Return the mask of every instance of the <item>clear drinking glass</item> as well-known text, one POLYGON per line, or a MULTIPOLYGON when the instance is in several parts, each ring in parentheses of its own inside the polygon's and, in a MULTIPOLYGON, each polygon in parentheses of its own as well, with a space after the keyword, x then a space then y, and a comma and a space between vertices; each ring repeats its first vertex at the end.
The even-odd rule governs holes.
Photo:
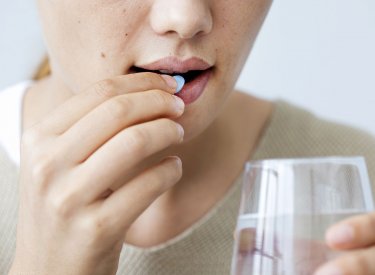
POLYGON ((329 226, 347 217, 358 214, 373 211, 373 203, 372 192, 366 167, 365 160, 361 157, 344 158, 340 157, 326 157, 324 158, 267 160, 247 163, 244 170, 244 177, 240 210, 236 230, 236 238, 232 262, 232 275, 311 275, 323 263, 336 256, 339 252, 331 251, 326 245, 324 239, 325 233, 329 226))

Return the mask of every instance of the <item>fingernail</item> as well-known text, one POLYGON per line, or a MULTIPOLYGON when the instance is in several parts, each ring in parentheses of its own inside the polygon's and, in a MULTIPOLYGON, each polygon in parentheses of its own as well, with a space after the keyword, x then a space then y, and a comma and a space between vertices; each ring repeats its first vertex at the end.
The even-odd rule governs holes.
POLYGON ((176 156, 169 156, 168 159, 173 159, 180 167, 182 164, 182 162, 180 158, 176 156))
POLYGON ((329 264, 318 270, 318 272, 313 275, 343 275, 343 274, 342 270, 335 265, 331 264, 329 264))
POLYGON ((354 231, 352 226, 345 224, 336 227, 328 231, 327 236, 328 241, 333 243, 336 244, 342 244, 347 243, 353 240, 354 236, 354 231))
POLYGON ((177 127, 181 138, 181 142, 183 140, 184 136, 184 128, 181 126, 183 125, 177 124, 177 127))
POLYGON ((176 102, 177 107, 176 105, 178 111, 184 110, 185 108, 185 104, 183 100, 177 96, 173 96, 176 102))
POLYGON ((185 84, 185 80, 182 76, 178 75, 172 77, 176 80, 177 84, 176 94, 177 93, 179 93, 182 89, 185 84))
POLYGON ((162 78, 166 81, 167 85, 174 89, 177 89, 178 85, 174 77, 170 76, 171 75, 162 74, 161 77, 164 77, 162 78))

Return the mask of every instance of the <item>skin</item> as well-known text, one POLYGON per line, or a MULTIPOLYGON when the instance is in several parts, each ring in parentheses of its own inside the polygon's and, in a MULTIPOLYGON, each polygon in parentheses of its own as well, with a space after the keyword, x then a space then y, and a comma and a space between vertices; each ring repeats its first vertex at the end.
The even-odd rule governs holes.
MULTIPOLYGON (((365 215, 355 216, 339 223, 333 226, 327 231, 326 238, 326 243, 317 240, 313 241, 300 239, 292 239, 287 241, 293 241, 294 248, 293 255, 293 263, 306 262, 302 265, 298 265, 299 274, 330 275, 374 274, 374 265, 373 261, 374 253, 374 245, 375 237, 372 229, 374 225, 375 217, 374 213, 365 215), (332 258, 332 251, 343 251, 343 255, 327 262, 326 258, 332 258), (339 234, 342 229, 345 234, 339 234)), ((256 232, 252 229, 248 228, 234 234, 234 238, 239 242, 237 263, 239 267, 236 274, 242 274, 241 268, 244 266, 248 269, 252 262, 252 254, 256 249, 256 232)), ((290 255, 290 251, 282 256, 290 255)), ((257 253, 262 253, 259 249, 257 253)), ((262 257, 268 257, 263 254, 262 257)))
POLYGON ((87 0, 77 1, 37 0, 38 8, 52 69, 51 76, 35 84, 27 93, 24 100, 21 153, 20 208, 16 255, 10 274, 87 274, 115 274, 123 241, 142 247, 150 247, 175 237, 198 220, 222 198, 240 174, 245 161, 249 159, 272 111, 272 103, 232 90, 271 4, 271 0, 234 0, 230 5, 224 0, 149 0, 145 1, 123 0, 87 0), (174 56, 183 60, 193 56, 199 57, 214 65, 213 75, 202 96, 191 105, 178 107, 173 88, 157 74, 131 74, 130 66, 147 64, 167 56, 174 56), (183 141, 178 126, 183 126, 183 141))
POLYGON ((333 249, 347 252, 342 256, 327 263, 319 269, 315 275, 322 275, 335 274, 333 275, 375 274, 375 265, 374 261, 375 253, 375 236, 374 232, 375 218, 375 213, 371 213, 352 217, 335 225, 327 231, 326 240, 329 246, 333 249))

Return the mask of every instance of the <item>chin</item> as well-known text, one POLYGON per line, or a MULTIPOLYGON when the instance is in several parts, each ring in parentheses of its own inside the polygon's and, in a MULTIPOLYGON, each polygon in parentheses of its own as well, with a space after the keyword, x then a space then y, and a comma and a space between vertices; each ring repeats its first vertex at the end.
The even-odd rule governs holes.
POLYGON ((184 129, 185 134, 184 135, 184 140, 182 144, 187 143, 197 138, 201 135, 209 128, 211 123, 214 118, 210 118, 206 116, 205 117, 206 113, 197 115, 197 112, 192 112, 194 111, 188 110, 180 117, 174 120, 175 121, 180 124, 181 124, 184 129))

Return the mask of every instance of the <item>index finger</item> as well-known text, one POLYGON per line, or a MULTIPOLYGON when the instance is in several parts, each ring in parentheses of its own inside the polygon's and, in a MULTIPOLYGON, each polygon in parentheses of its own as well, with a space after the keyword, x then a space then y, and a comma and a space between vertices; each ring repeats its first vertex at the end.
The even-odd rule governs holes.
POLYGON ((140 73, 118 76, 98 82, 91 86, 83 92, 71 97, 56 109, 49 114, 47 118, 38 123, 38 129, 42 131, 44 134, 57 135, 61 135, 81 118, 93 109, 105 101, 111 98, 119 95, 157 89, 165 91, 171 94, 175 93, 177 86, 177 84, 174 78, 168 75, 161 75, 154 73, 144 72, 146 73, 140 73))

